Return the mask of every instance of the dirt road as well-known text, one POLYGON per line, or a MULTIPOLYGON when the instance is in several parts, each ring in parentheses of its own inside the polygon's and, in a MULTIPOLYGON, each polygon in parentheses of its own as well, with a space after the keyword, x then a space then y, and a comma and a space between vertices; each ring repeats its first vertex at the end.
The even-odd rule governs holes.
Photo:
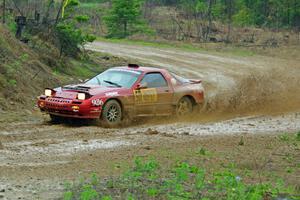
MULTIPOLYGON (((94 171, 105 176, 112 175, 119 172, 116 163, 128 162, 138 155, 146 156, 151 151, 161 154, 163 146, 172 150, 179 145, 182 151, 188 147, 196 147, 203 143, 209 147, 222 143, 227 148, 236 136, 244 135, 249 137, 275 134, 285 132, 293 133, 300 130, 300 87, 300 62, 258 56, 242 57, 194 52, 187 52, 180 50, 162 49, 129 45, 96 42, 87 46, 88 49, 105 52, 124 57, 129 57, 142 62, 167 68, 177 73, 194 78, 202 78, 205 84, 207 100, 206 108, 201 116, 182 122, 174 120, 159 119, 160 122, 152 121, 145 123, 140 123, 120 129, 106 129, 93 125, 85 125, 63 124, 53 125, 48 123, 49 119, 36 111, 28 118, 14 122, 4 116, 9 113, 0 112, 0 199, 54 199, 60 196, 66 180, 73 180, 89 174, 94 171), (219 136, 208 143, 205 138, 219 136)), ((261 151, 257 154, 261 157, 261 151)))

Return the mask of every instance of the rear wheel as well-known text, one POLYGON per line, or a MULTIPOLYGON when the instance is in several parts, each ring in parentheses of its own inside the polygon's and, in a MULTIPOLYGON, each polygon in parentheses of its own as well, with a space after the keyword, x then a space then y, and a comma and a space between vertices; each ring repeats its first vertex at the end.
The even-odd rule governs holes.
POLYGON ((121 124, 122 118, 122 110, 121 106, 118 101, 114 100, 109 100, 104 106, 102 111, 101 120, 102 124, 107 127, 115 127, 121 124))
POLYGON ((179 117, 184 117, 190 115, 193 111, 193 104, 191 100, 187 97, 184 97, 180 99, 176 107, 176 115, 179 117))

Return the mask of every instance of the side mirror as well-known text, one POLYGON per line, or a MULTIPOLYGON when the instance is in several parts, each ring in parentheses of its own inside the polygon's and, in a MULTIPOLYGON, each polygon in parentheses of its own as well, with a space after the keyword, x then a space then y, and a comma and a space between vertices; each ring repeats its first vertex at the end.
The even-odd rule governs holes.
POLYGON ((139 83, 136 88, 138 90, 142 89, 146 89, 148 87, 147 84, 148 83, 139 83))

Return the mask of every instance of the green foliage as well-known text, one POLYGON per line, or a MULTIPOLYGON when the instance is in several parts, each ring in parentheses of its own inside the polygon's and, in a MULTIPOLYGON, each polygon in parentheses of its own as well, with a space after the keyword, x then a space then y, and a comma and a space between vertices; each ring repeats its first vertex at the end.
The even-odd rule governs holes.
POLYGON ((81 30, 76 28, 73 24, 68 24, 61 23, 56 26, 56 31, 61 49, 61 53, 66 54, 64 55, 76 56, 79 51, 80 51, 79 46, 80 45, 81 46, 87 42, 91 42, 96 38, 94 37, 89 35, 85 35, 81 30))
POLYGON ((172 200, 195 199, 245 200, 254 200, 263 199, 268 196, 275 197, 282 193, 287 194, 294 193, 293 189, 285 187, 283 180, 278 180, 276 184, 265 183, 253 184, 247 184, 243 182, 243 178, 239 176, 234 172, 235 167, 232 165, 223 171, 209 176, 204 169, 198 167, 184 162, 180 162, 172 169, 166 172, 163 171, 155 160, 145 161, 137 157, 134 167, 123 175, 117 178, 112 178, 108 180, 100 182, 98 178, 93 174, 90 183, 83 183, 80 186, 66 192, 64 196, 69 196, 73 190, 73 199, 91 200, 96 198, 105 200, 116 199, 168 199, 172 200))
POLYGON ((85 15, 78 15, 80 16, 76 16, 76 20, 80 23, 87 22, 89 20, 89 16, 85 15))
POLYGON ((75 7, 79 5, 79 1, 77 0, 63 0, 64 2, 63 1, 62 12, 62 18, 66 17, 65 16, 65 10, 68 8, 75 7))
POLYGON ((282 141, 286 142, 289 141, 289 135, 287 134, 282 134, 284 135, 279 135, 278 138, 282 141))
POLYGON ((108 35, 106 36, 113 38, 124 38, 138 32, 147 32, 148 28, 146 27, 144 22, 141 18, 141 8, 142 0, 113 0, 112 3, 112 7, 107 14, 104 19, 108 29, 108 35))
POLYGON ((198 2, 196 4, 196 10, 199 12, 206 12, 208 8, 206 2, 202 0, 198 0, 198 2))
POLYGON ((66 200, 71 200, 73 196, 73 193, 70 191, 68 191, 64 193, 64 195, 63 199, 66 200))
POLYGON ((103 200, 112 200, 112 197, 110 196, 104 196, 100 199, 103 200))
POLYGON ((96 190, 90 185, 84 185, 81 192, 80 196, 80 200, 94 200, 99 199, 99 196, 96 190))
POLYGON ((8 82, 9 85, 15 87, 17 85, 17 81, 14 79, 9 79, 8 82))
POLYGON ((25 53, 20 56, 20 60, 23 62, 25 62, 29 59, 29 55, 26 53, 25 53))
POLYGON ((88 42, 92 42, 97 38, 94 36, 89 34, 85 34, 81 29, 77 28, 77 23, 83 23, 89 20, 89 17, 85 15, 81 15, 75 16, 72 18, 65 18, 69 16, 70 16, 72 12, 73 12, 75 7, 79 5, 79 1, 77 0, 65 0, 63 7, 62 14, 62 18, 59 23, 55 26, 55 30, 59 46, 60 46, 60 52, 61 56, 62 54, 75 57, 79 51, 80 53, 80 47, 83 47, 84 44, 88 42))
POLYGON ((250 10, 248 8, 244 7, 240 9, 233 17, 233 21, 236 25, 243 26, 249 25, 253 24, 253 17, 250 10))
POLYGON ((220 21, 224 21, 226 17, 225 16, 225 12, 226 8, 225 4, 220 1, 216 1, 216 2, 213 6, 212 10, 212 14, 215 20, 216 19, 220 19, 220 21))
MULTIPOLYGON (((241 26, 246 26, 251 25, 263 27, 278 28, 300 28, 300 0, 212 0, 212 15, 214 20, 224 22, 232 22, 236 25, 241 26)), ((209 5, 208 4, 209 0, 174 0, 179 6, 183 7, 186 12, 190 12, 196 8, 197 12, 202 13, 202 18, 206 18, 209 5)), ((162 2, 162 4, 169 5, 166 3, 162 0, 158 0, 158 2, 162 2)))
POLYGON ((300 130, 297 134, 296 132, 296 140, 299 141, 300 141, 300 130))

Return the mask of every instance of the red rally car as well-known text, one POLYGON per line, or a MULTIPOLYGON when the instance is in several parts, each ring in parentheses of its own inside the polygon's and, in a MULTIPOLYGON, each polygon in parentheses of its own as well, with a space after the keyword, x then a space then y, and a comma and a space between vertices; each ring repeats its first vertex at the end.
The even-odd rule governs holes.
POLYGON ((200 80, 192 80, 186 79, 162 69, 149 67, 141 67, 135 64, 129 64, 128 66, 122 67, 115 67, 107 70, 86 82, 82 84, 70 85, 53 89, 45 89, 45 93, 38 98, 38 106, 40 110, 49 114, 54 121, 64 118, 100 119, 102 123, 108 126, 114 126, 120 124, 123 119, 145 116, 166 116, 175 114, 179 116, 183 116, 192 112, 198 105, 202 105, 204 101, 204 90, 200 80))

